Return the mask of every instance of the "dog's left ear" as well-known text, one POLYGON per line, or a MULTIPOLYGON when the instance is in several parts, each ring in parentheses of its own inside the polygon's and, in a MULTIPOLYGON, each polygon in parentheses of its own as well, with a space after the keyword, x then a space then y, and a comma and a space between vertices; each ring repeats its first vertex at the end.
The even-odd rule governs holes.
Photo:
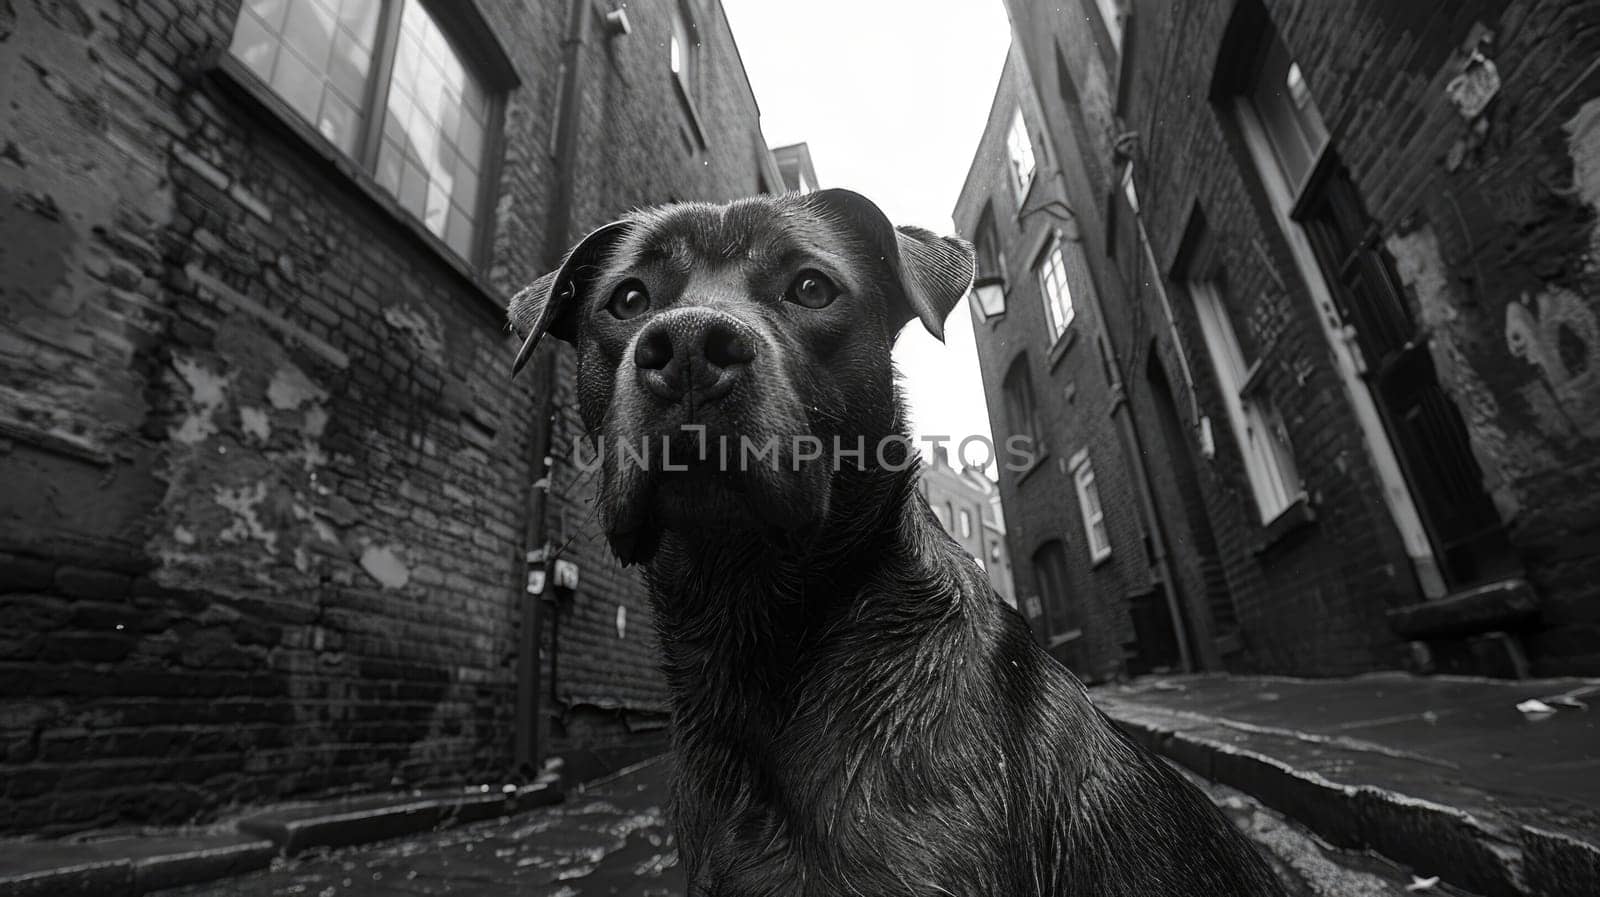
POLYGON ((836 188, 813 192, 806 199, 844 220, 867 238, 897 276, 900 294, 891 313, 891 327, 895 333, 913 317, 919 318, 930 333, 943 341, 945 318, 970 288, 975 270, 975 255, 971 245, 959 237, 941 236, 922 228, 911 226, 894 227, 878 207, 865 197, 852 191, 836 188))
POLYGON ((546 333, 571 343, 577 334, 572 313, 578 295, 598 271, 600 264, 626 232, 630 222, 615 221, 592 231, 570 250, 557 270, 542 276, 511 297, 508 306, 508 317, 513 328, 526 331, 527 335, 513 365, 513 377, 525 365, 546 333))

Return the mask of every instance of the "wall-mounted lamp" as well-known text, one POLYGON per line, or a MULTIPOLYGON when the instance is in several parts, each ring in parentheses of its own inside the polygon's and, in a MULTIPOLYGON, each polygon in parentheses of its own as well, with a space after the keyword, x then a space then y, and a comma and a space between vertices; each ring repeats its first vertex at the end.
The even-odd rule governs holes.
POLYGON ((1065 222, 1075 222, 1075 215, 1070 206, 1058 199, 1049 199, 1036 206, 1020 210, 1017 217, 1019 224, 1032 215, 1039 212, 1043 212, 1058 220, 1065 222))
POLYGON ((984 321, 991 322, 1004 315, 1006 310, 1006 281, 1002 275, 982 275, 976 277, 972 285, 972 296, 984 321))
POLYGON ((604 13, 604 22, 607 35, 611 37, 625 36, 631 33, 631 24, 625 9, 618 8, 604 13))

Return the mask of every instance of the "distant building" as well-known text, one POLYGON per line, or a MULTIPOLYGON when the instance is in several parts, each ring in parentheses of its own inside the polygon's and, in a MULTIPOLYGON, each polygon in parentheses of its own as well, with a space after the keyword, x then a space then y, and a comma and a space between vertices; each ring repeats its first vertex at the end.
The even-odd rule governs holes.
POLYGON ((998 487, 981 469, 967 466, 957 471, 950 466, 947 452, 942 446, 935 449, 933 460, 922 468, 919 488, 944 527, 985 569, 997 593, 1009 604, 1016 608, 1017 602, 1012 584, 1011 566, 998 487))
MULTIPOLYGON (((955 219, 979 247, 980 273, 1005 277, 1004 310, 992 318, 973 308, 995 435, 1034 434, 1046 449, 1034 469, 1001 473, 1023 596, 1067 582, 1064 613, 1085 625, 1078 664, 1097 676, 1160 666, 1328 675, 1399 666, 1500 675, 1591 674, 1600 670, 1600 368, 1600 272, 1592 259, 1600 197, 1591 164, 1600 148, 1600 81, 1593 35, 1562 23, 1561 4, 1530 0, 1496 4, 1423 2, 1399 8, 1261 0, 1189 5, 1007 0, 1015 42, 955 219)), ((1059 633, 1046 600, 1046 632, 1059 633)))
POLYGON ((495 1, 83 3, 6 7, 0 53, 8 101, 0 112, 0 226, 9 237, 0 259, 0 584, 7 627, 0 639, 0 833, 50 833, 103 825, 201 821, 224 805, 402 784, 507 782, 547 752, 660 736, 667 714, 642 587, 595 536, 589 481, 568 461, 576 425, 571 350, 551 344, 517 382, 509 377, 517 342, 504 323, 507 296, 550 268, 581 234, 629 208, 674 199, 724 200, 781 185, 721 4, 707 0, 628 5, 629 34, 588 3, 495 1), (578 567, 577 590, 526 590, 546 548, 578 567))
POLYGON ((802 142, 773 149, 772 154, 781 173, 783 185, 790 192, 810 193, 818 189, 819 182, 813 165, 808 143, 802 142))

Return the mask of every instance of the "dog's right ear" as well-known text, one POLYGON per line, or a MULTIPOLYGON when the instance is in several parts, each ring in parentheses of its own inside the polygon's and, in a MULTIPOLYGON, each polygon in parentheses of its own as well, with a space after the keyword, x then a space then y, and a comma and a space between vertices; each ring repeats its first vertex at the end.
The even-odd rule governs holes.
POLYGON ((570 343, 576 335, 572 312, 579 293, 598 272, 600 264, 627 231, 629 221, 615 221, 594 230, 569 251, 557 271, 543 275, 511 297, 507 308, 512 328, 528 333, 513 364, 513 377, 525 365, 546 333, 570 343))
POLYGON ((944 320, 969 288, 974 277, 975 261, 973 247, 960 237, 940 236, 922 228, 911 226, 894 227, 880 209, 866 197, 847 189, 832 188, 807 194, 806 200, 854 228, 875 247, 899 282, 889 323, 895 332, 916 317, 936 339, 944 340, 944 320))

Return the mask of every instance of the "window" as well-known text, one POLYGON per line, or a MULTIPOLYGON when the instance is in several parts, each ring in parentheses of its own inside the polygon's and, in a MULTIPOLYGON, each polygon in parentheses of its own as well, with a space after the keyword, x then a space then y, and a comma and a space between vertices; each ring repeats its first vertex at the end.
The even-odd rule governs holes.
POLYGON ((1064 543, 1059 540, 1051 540, 1040 546, 1033 555, 1032 564, 1036 585, 1040 592, 1046 615, 1046 623, 1052 642, 1057 643, 1081 636, 1081 630, 1072 607, 1069 593, 1066 549, 1064 543))
POLYGON ((470 58, 452 41, 423 0, 246 0, 235 27, 229 53, 290 109, 342 153, 359 163, 400 206, 461 257, 471 262, 480 243, 486 151, 498 120, 498 105, 482 76, 463 61, 470 58))
POLYGON ((1009 369, 1003 381, 1002 387, 1007 426, 1011 435, 1025 436, 1033 442, 1035 454, 1041 448, 1036 417, 1034 395, 1026 356, 1018 356, 1009 369))
POLYGON ((1014 114, 1007 138, 1007 146, 1015 194, 1019 205, 1028 192, 1035 170, 1035 159, 1031 139, 1019 106, 1014 114))
POLYGON ((1292 196, 1298 197, 1329 140, 1329 134, 1313 99, 1300 66, 1291 57, 1281 38, 1273 32, 1268 38, 1260 70, 1244 99, 1245 104, 1259 123, 1292 196))
POLYGON ((1113 49, 1119 56, 1122 52, 1125 21, 1125 16, 1122 10, 1120 0, 1094 0, 1103 25, 1108 33, 1113 49))
POLYGON ((1219 285, 1215 281, 1195 280, 1188 287, 1216 374, 1233 432, 1242 454, 1247 476, 1263 523, 1273 520, 1302 494, 1292 451, 1282 419, 1270 398, 1261 387, 1260 363, 1247 364, 1223 302, 1219 285))
POLYGON ((1061 240, 1058 235, 1051 238, 1050 242, 1035 264, 1035 269, 1046 310, 1051 342, 1061 337, 1075 316, 1073 301, 1068 281, 1061 240))
POLYGON ((948 531, 950 524, 948 509, 943 505, 934 505, 933 508, 935 514, 940 523, 941 527, 948 531))
POLYGON ((964 538, 972 536, 972 519, 970 513, 967 509, 961 509, 959 513, 960 535, 964 538))
POLYGON ((1070 462, 1087 542, 1092 563, 1098 563, 1109 557, 1112 552, 1104 519, 1104 515, 1093 469, 1086 449, 1078 452, 1070 462))
MULTIPOLYGON (((679 2, 673 5, 672 33, 669 42, 669 61, 670 69, 685 94, 691 98, 694 94, 694 86, 698 75, 700 46, 695 25, 683 3, 679 2)), ((802 175, 802 192, 808 192, 804 187, 802 175)))

